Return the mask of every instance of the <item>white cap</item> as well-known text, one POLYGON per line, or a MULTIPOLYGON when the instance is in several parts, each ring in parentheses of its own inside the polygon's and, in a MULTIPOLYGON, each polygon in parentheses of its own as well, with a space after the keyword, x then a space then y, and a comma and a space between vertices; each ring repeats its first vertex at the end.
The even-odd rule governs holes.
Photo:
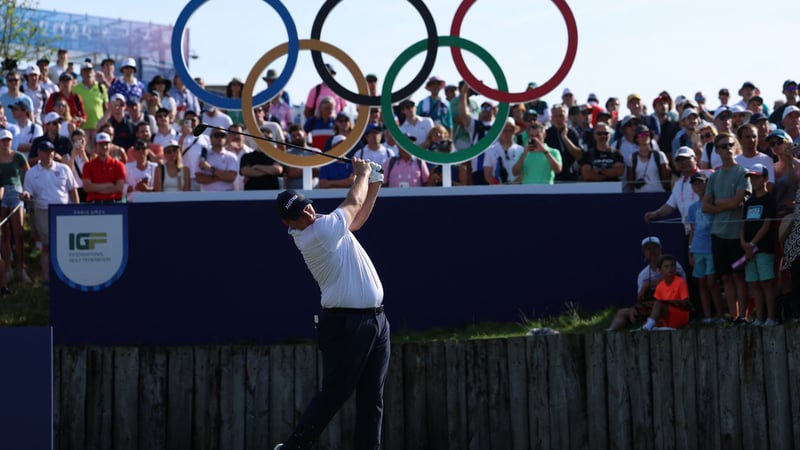
POLYGON ((334 135, 331 141, 331 146, 334 146, 345 140, 347 138, 343 135, 334 135))
POLYGON ((574 94, 573 93, 569 88, 564 88, 562 92, 562 96, 570 94, 574 94))
POLYGON ((33 74, 37 75, 37 76, 41 74, 39 67, 35 65, 29 66, 25 73, 26 76, 29 75, 33 74))
POLYGON ((641 245, 643 248, 646 244, 653 243, 659 246, 660 248, 661 244, 661 243, 659 238, 655 236, 648 236, 643 239, 641 243, 641 245))
POLYGON ((50 123, 54 121, 62 120, 63 118, 61 115, 53 111, 46 114, 43 120, 44 123, 46 124, 50 123))
POLYGON ((96 143, 105 142, 111 142, 111 138, 109 134, 104 132, 103 132, 96 134, 95 141, 96 143))
POLYGON ((685 108, 682 113, 680 119, 682 120, 687 118, 691 115, 694 115, 699 116, 696 110, 695 110, 691 108, 685 108))
POLYGON ((789 114, 796 112, 800 112, 800 108, 794 105, 789 105, 784 109, 782 117, 782 120, 786 118, 789 114))
POLYGON ((128 58, 124 59, 121 65, 121 68, 127 67, 131 67, 135 69, 136 69, 136 62, 134 58, 128 58))
POLYGON ((126 100, 124 96, 120 93, 114 93, 109 100, 111 102, 118 100, 123 101, 121 102, 126 103, 126 100))
POLYGON ((179 143, 175 140, 174 139, 167 141, 163 146, 164 149, 171 147, 180 147, 179 143))
POLYGON ((2 129, 1 131, 0 129, 0 140, 7 139, 13 139, 13 135, 10 131, 6 129, 2 129))
POLYGON ((675 153, 674 158, 687 157, 692 158, 696 156, 694 150, 691 148, 687 146, 680 146, 675 153))
POLYGON ((730 112, 730 109, 726 106, 719 106, 715 111, 712 118, 716 120, 722 113, 726 112, 730 112))

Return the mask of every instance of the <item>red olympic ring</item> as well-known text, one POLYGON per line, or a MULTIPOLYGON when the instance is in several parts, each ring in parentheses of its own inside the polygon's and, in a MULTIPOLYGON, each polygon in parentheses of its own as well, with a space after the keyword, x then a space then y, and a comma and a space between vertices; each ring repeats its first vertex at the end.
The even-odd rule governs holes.
MULTIPOLYGON (((578 37, 576 21, 572 12, 565 0, 552 0, 558 8, 566 23, 568 34, 568 45, 565 57, 560 67, 552 77, 539 87, 518 93, 503 92, 486 86, 471 73, 465 63, 461 48, 454 46, 450 47, 453 60, 459 73, 470 87, 483 96, 498 101, 510 103, 522 103, 534 100, 542 97, 556 88, 566 76, 572 67, 577 51, 578 37)), ((467 12, 476 0, 464 0, 459 6, 453 18, 450 35, 460 38, 460 31, 463 20, 467 12)))

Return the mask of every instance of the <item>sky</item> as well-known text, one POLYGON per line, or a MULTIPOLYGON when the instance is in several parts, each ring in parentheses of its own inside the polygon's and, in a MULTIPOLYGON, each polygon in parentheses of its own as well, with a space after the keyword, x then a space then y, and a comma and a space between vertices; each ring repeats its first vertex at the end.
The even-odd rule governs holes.
MULTIPOLYGON (((800 21, 800 1, 782 0, 710 2, 691 0, 665 2, 622 0, 603 2, 583 0, 567 2, 577 21, 578 44, 575 62, 564 80, 543 99, 551 104, 559 102, 563 88, 569 88, 582 103, 592 91, 603 102, 611 96, 623 98, 632 93, 641 93, 647 105, 662 91, 692 97, 696 91, 703 91, 711 108, 718 106, 717 91, 726 86, 735 100, 743 82, 752 80, 769 106, 783 97, 781 91, 784 79, 800 80, 800 62, 797 32, 800 21)), ((567 51, 567 28, 555 3, 545 0, 494 0, 475 2, 464 17, 461 35, 487 50, 499 62, 512 92, 523 91, 529 82, 543 83, 557 71, 567 51)), ((190 51, 198 57, 187 61, 189 72, 211 84, 227 84, 234 76, 244 80, 257 60, 270 49, 289 40, 280 17, 265 0, 207 0, 188 20, 190 51)), ((390 65, 407 47, 428 36, 422 19, 410 2, 395 0, 344 0, 334 7, 322 28, 321 39, 345 51, 365 73, 377 74, 380 86, 390 65)), ((172 26, 187 3, 179 0, 89 1, 38 0, 39 9, 116 18, 134 20, 172 26)), ((320 81, 308 51, 300 51, 297 65, 286 88, 295 104, 304 101, 310 89, 320 81)), ((309 39, 314 18, 324 2, 320 0, 284 0, 302 39, 309 39)), ((440 36, 448 35, 459 0, 426 0, 440 36)), ((440 47, 432 73, 455 85, 461 79, 447 47, 440 47)), ((470 70, 490 87, 497 87, 490 70, 480 59, 465 51, 463 55, 470 70)), ((393 90, 405 85, 417 74, 424 60, 424 52, 408 61, 398 75, 393 90)), ((323 59, 336 67, 338 83, 355 91, 354 79, 340 62, 323 53, 323 59)), ((281 57, 268 66, 282 72, 286 57, 281 57)), ((412 97, 417 101, 428 95, 422 86, 412 97)), ((267 86, 259 80, 256 94, 267 86)))

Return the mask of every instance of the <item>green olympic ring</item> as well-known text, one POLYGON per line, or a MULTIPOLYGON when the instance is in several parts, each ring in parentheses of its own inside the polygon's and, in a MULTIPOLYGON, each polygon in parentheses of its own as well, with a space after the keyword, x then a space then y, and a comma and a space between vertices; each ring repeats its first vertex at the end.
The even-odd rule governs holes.
MULTIPOLYGON (((455 164, 465 162, 477 156, 492 144, 500 135, 505 125, 505 118, 509 116, 510 104, 505 102, 500 102, 498 112, 494 124, 480 140, 471 146, 453 153, 441 153, 428 150, 419 146, 412 141, 402 132, 392 116, 386 113, 392 111, 391 96, 382 95, 381 107, 384 125, 400 147, 424 161, 441 164, 455 164)), ((439 36, 439 46, 455 46, 473 53, 487 64, 496 80, 499 89, 507 91, 508 87, 504 74, 498 63, 490 53, 475 43, 464 38, 452 36, 439 36)), ((415 56, 427 49, 428 39, 423 39, 412 45, 399 55, 389 68, 382 87, 382 92, 392 92, 393 84, 402 66, 415 56)))

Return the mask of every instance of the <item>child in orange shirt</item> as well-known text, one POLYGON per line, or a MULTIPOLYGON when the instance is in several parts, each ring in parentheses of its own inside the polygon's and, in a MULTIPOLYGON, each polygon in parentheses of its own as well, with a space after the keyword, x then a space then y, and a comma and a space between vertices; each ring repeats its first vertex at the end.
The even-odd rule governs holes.
POLYGON ((681 277, 676 274, 676 257, 666 254, 660 258, 658 265, 663 278, 656 288, 654 295, 655 301, 651 313, 641 330, 651 331, 657 324, 662 327, 680 328, 688 324, 690 315, 690 304, 687 284, 681 277))

